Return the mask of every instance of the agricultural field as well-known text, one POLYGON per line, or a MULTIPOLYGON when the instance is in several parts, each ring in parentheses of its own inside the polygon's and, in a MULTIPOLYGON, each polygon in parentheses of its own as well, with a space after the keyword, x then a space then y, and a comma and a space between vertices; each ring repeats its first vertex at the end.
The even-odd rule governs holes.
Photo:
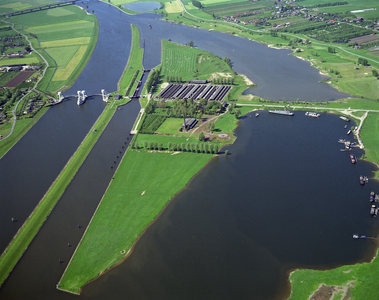
POLYGON ((165 11, 168 13, 179 13, 183 11, 183 8, 179 0, 175 0, 175 1, 166 2, 164 5, 165 11))
POLYGON ((16 11, 30 8, 35 7, 42 6, 55 3, 55 1, 53 0, 18 0, 20 1, 14 0, 2 0, 0 3, 0 14, 16 11))
MULTIPOLYGON (((85 12, 74 6, 66 6, 64 7, 47 10, 10 18, 9 21, 22 24, 24 32, 37 36, 40 42, 40 48, 36 41, 32 39, 33 46, 48 60, 50 67, 46 74, 44 79, 40 84, 38 88, 44 91, 54 93, 63 86, 69 86, 81 72, 90 56, 96 43, 98 28, 96 17, 85 12), (43 50, 47 52, 55 61, 55 62, 43 52, 43 50), (57 68, 55 73, 54 68, 57 68)), ((23 62, 18 58, 16 63, 39 63, 36 56, 33 61, 23 62)))
POLYGON ((165 79, 168 76, 181 77, 183 82, 197 78, 209 80, 219 77, 234 77, 234 73, 228 65, 221 59, 219 57, 202 50, 162 40, 162 67, 161 74, 165 79))
POLYGON ((225 1, 223 4, 213 5, 207 5, 209 6, 203 5, 205 6, 204 11, 209 14, 212 15, 218 16, 218 17, 235 15, 235 14, 264 9, 264 8, 269 7, 273 5, 273 2, 260 1, 258 2, 250 2, 244 1, 242 2, 235 2, 227 4, 225 1))

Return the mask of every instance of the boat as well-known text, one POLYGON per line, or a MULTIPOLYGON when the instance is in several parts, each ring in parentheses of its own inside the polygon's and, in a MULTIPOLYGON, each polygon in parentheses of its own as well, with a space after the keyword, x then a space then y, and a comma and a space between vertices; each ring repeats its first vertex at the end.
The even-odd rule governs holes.
POLYGON ((351 131, 350 129, 347 133, 348 136, 351 132, 351 131))
POLYGON ((305 115, 311 117, 317 118, 321 115, 319 113, 313 112, 306 112, 305 115))
POLYGON ((354 164, 356 163, 356 159, 354 155, 352 154, 350 154, 350 158, 353 165, 354 164))
POLYGON ((371 206, 370 215, 372 216, 376 216, 377 212, 376 210, 376 206, 374 205, 371 206))
POLYGON ((295 113, 285 110, 268 110, 269 113, 274 114, 285 115, 289 116, 293 116, 294 114, 295 113))
POLYGON ((256 112, 255 117, 258 117, 259 115, 259 113, 257 113, 256 112))
POLYGON ((344 128, 345 130, 347 127, 347 125, 345 125, 344 128))
POLYGON ((365 183, 365 179, 361 174, 359 181, 360 179, 360 185, 362 185, 362 187, 365 183))
POLYGON ((372 191, 370 194, 370 201, 371 203, 375 202, 375 193, 372 191))
POLYGON ((350 119, 344 116, 340 116, 340 119, 347 122, 350 122, 350 119))
POLYGON ((359 237, 358 235, 354 234, 353 233, 353 238, 356 239, 360 238, 359 237))

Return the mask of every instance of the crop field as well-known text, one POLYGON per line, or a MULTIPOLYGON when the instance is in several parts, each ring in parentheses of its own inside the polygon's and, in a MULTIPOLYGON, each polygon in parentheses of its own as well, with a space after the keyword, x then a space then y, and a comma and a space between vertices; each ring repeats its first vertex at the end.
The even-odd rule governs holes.
POLYGON ((251 11, 264 9, 266 7, 270 7, 273 3, 262 1, 258 1, 260 2, 248 2, 232 3, 228 5, 222 4, 223 5, 208 6, 210 7, 205 6, 204 11, 209 14, 214 14, 217 16, 222 16, 226 15, 228 16, 233 15, 239 13, 247 12, 251 11))
POLYGON ((88 46, 87 45, 83 45, 79 47, 79 48, 76 52, 72 57, 70 61, 66 64, 66 66, 62 68, 58 65, 59 66, 54 77, 53 76, 53 81, 63 81, 68 79, 75 67, 80 61, 83 57, 86 51, 88 46))
POLYGON ((168 42, 167 40, 162 40, 162 73, 172 76, 180 76, 188 78, 192 78, 196 70, 196 65, 197 55, 201 53, 201 50, 200 50, 182 45, 168 42))
POLYGON ((59 68, 65 68, 69 62, 73 57, 78 50, 79 49, 79 45, 75 46, 59 47, 46 49, 46 52, 54 58, 57 63, 59 68))
MULTIPOLYGON (((87 15, 87 13, 74 6, 66 6, 64 7, 36 12, 10 18, 14 22, 22 24, 25 32, 29 32, 35 34, 39 40, 43 49, 57 62, 58 68, 55 73, 53 69, 47 71, 43 80, 37 87, 44 91, 54 73, 54 78, 48 88, 49 91, 54 91, 63 86, 69 86, 71 81, 77 76, 85 64, 85 60, 88 59, 95 46, 95 42, 97 38, 97 20, 95 15, 87 15)), ((56 65, 43 51, 39 51, 48 61, 51 67, 56 65)), ((39 48, 38 44, 35 39, 32 39, 33 47, 39 48)), ((17 63, 22 63, 19 58, 17 63)))
POLYGON ((218 57, 202 50, 162 40, 162 68, 161 75, 166 76, 175 76, 182 77, 182 81, 187 81, 195 78, 204 79, 210 79, 215 76, 226 77, 234 77, 233 72, 225 62, 218 57))
POLYGON ((80 38, 63 39, 45 42, 41 42, 41 47, 44 48, 62 47, 67 46, 80 45, 84 45, 89 44, 91 37, 78 37, 80 38))
POLYGON ((54 0, 22 0, 18 1, 12 0, 1 0, 0 10, 0 14, 15 11, 26 9, 28 8, 41 6, 54 3, 54 0))
POLYGON ((183 8, 179 0, 174 0, 176 1, 171 1, 164 4, 165 5, 165 9, 167 13, 178 13, 183 11, 183 8))
POLYGON ((7 83, 3 86, 8 87, 15 87, 22 82, 32 75, 34 72, 35 71, 30 71, 28 72, 21 72, 18 74, 7 83))
MULTIPOLYGON (((69 31, 77 30, 81 30, 87 28, 93 28, 94 26, 94 22, 93 22, 81 20, 80 21, 76 21, 67 23, 62 23, 51 25, 47 25, 35 27, 30 27, 26 30, 38 36, 41 34, 55 32, 55 33, 69 31)), ((63 39, 61 35, 59 35, 59 39, 63 39)))

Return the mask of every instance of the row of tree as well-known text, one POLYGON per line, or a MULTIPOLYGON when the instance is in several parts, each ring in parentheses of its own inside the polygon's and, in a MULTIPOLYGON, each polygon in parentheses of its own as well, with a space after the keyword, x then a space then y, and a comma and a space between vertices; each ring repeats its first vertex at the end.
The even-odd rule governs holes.
POLYGON ((166 150, 171 151, 178 151, 198 153, 204 153, 217 154, 219 149, 218 145, 214 144, 204 143, 174 143, 168 142, 166 147, 163 146, 163 143, 151 142, 144 141, 143 146, 140 147, 139 143, 135 143, 134 147, 132 148, 137 149, 141 149, 162 151, 166 150))
POLYGON ((158 82, 160 74, 161 69, 159 68, 157 68, 150 74, 149 79, 146 84, 146 88, 148 92, 152 92, 152 87, 158 82))
POLYGON ((368 64, 368 60, 363 58, 358 58, 358 64, 360 64, 364 66, 367 66, 368 64))
POLYGON ((203 9, 204 8, 200 1, 194 0, 192 0, 192 4, 196 7, 200 9, 203 9))

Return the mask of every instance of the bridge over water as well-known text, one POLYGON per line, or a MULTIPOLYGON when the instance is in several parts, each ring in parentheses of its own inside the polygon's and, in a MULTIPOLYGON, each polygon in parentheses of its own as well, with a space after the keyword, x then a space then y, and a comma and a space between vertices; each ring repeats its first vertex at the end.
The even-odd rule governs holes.
POLYGON ((39 11, 43 10, 44 9, 50 9, 68 5, 72 5, 79 1, 80 0, 72 0, 68 1, 64 1, 56 3, 43 6, 36 7, 22 10, 18 11, 11 12, 3 14, 0 15, 1 16, 3 17, 8 16, 12 16, 39 11))

